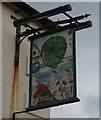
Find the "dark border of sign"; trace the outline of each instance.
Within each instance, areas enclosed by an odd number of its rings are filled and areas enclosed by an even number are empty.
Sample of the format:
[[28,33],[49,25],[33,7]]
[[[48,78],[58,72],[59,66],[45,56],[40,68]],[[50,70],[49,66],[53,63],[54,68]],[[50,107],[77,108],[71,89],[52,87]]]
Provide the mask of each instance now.
[[31,96],[32,92],[31,94],[32,88],[32,42],[37,38],[49,35],[55,33],[60,32],[65,30],[69,30],[65,28],[66,29],[61,29],[57,31],[55,30],[54,30],[50,32],[41,33],[40,35],[36,35],[32,41],[30,38],[30,70],[29,85],[29,107],[26,108],[26,111],[30,111],[42,109],[47,108],[53,107],[61,105],[71,103],[78,102],[81,100],[77,97],[76,82],[76,45],[75,36],[75,32],[73,29],[73,70],[74,76],[73,74],[74,78],[74,81],[73,79],[74,83],[74,90],[73,88],[74,92],[74,96],[71,98],[66,99],[64,100],[54,101],[50,102],[37,105],[35,105],[31,106]]

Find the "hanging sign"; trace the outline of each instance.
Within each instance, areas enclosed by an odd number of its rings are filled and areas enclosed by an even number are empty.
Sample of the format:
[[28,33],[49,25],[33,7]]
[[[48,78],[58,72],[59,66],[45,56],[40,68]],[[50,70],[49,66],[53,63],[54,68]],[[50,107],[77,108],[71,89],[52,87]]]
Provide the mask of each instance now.
[[76,54],[75,35],[75,31],[71,29],[67,29],[69,30],[55,31],[51,32],[53,33],[44,33],[35,37],[35,38],[31,40],[31,45],[30,64],[30,73],[29,92],[29,107],[25,109],[27,110],[34,110],[51,107],[69,103],[78,102],[79,100],[79,98],[77,98],[76,91]]

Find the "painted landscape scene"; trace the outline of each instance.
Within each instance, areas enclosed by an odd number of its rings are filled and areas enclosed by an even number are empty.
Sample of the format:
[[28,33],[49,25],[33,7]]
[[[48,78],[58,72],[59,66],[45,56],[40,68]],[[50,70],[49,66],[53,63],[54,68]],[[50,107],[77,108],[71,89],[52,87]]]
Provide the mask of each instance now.
[[[46,41],[44,43],[41,48],[41,53],[37,57],[33,57],[32,62],[33,67],[32,72],[33,73],[32,78],[32,92],[31,101],[31,105],[35,105],[42,104],[48,102],[63,100],[74,97],[73,96],[73,91],[74,93],[73,86],[73,48],[72,37],[70,36],[69,35],[67,40],[64,36],[57,35],[52,37],[51,37]],[[33,51],[34,53],[34,50]]]

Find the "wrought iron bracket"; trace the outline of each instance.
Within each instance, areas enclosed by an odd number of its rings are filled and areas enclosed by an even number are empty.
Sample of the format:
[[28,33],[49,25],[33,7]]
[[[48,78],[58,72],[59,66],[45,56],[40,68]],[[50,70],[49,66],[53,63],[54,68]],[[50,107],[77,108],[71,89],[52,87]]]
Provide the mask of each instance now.
[[19,43],[20,41],[20,37],[17,36],[19,33],[20,35],[20,32],[21,26],[17,26],[16,28],[16,38],[15,48],[15,52],[14,65],[18,66],[19,64],[19,54],[20,52],[19,53],[20,49]]
[[26,113],[35,117],[39,117],[38,118],[43,120],[47,120],[48,119],[38,116],[40,115],[36,115],[32,113],[31,113],[28,111],[21,111],[17,112],[14,112],[12,116],[12,120],[15,120],[16,119],[16,115],[19,114],[21,114]]
[[[15,52],[14,65],[19,66],[19,59],[20,49],[20,45],[24,39],[30,35],[36,36],[36,32],[38,37],[38,35],[40,35],[42,30],[46,30],[47,28],[47,31],[51,31],[48,28],[52,26],[55,26],[53,30],[55,29],[56,30],[64,28],[64,27],[68,29],[69,28],[73,27],[75,22],[76,26],[77,25],[75,30],[85,29],[85,28],[93,26],[91,25],[91,21],[88,21],[83,23],[79,23],[78,20],[80,20],[86,18],[92,14],[87,14],[75,17],[73,17],[66,13],[67,11],[71,11],[72,9],[71,5],[70,4],[66,4],[68,5],[61,6],[57,8],[50,10],[40,13],[34,15],[19,19],[12,15],[11,14],[11,18],[14,20],[13,24],[15,28],[16,26],[16,37]],[[31,22],[43,19],[44,18],[48,18],[46,17],[57,15],[55,14],[59,14],[62,13],[68,17],[69,19],[58,21],[54,21],[42,27],[40,27],[36,29],[29,25],[28,23]],[[24,26],[25,27],[25,31],[21,32],[21,26]],[[62,26],[58,26],[61,24],[67,24],[67,25],[60,27]]]

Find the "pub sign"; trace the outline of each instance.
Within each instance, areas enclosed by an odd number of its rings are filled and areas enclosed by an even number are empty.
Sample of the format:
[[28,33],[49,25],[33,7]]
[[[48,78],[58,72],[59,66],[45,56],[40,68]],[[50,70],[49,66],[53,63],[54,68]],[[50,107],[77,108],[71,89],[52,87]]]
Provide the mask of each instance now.
[[55,31],[54,31],[50,33],[44,33],[40,35],[37,36],[37,34],[32,40],[31,38],[30,59],[30,71],[29,90],[29,107],[25,109],[27,110],[37,110],[39,109],[52,107],[64,104],[76,102],[80,101],[78,97],[77,99],[76,80],[76,50],[75,31],[72,29],[63,29],[65,30]]

